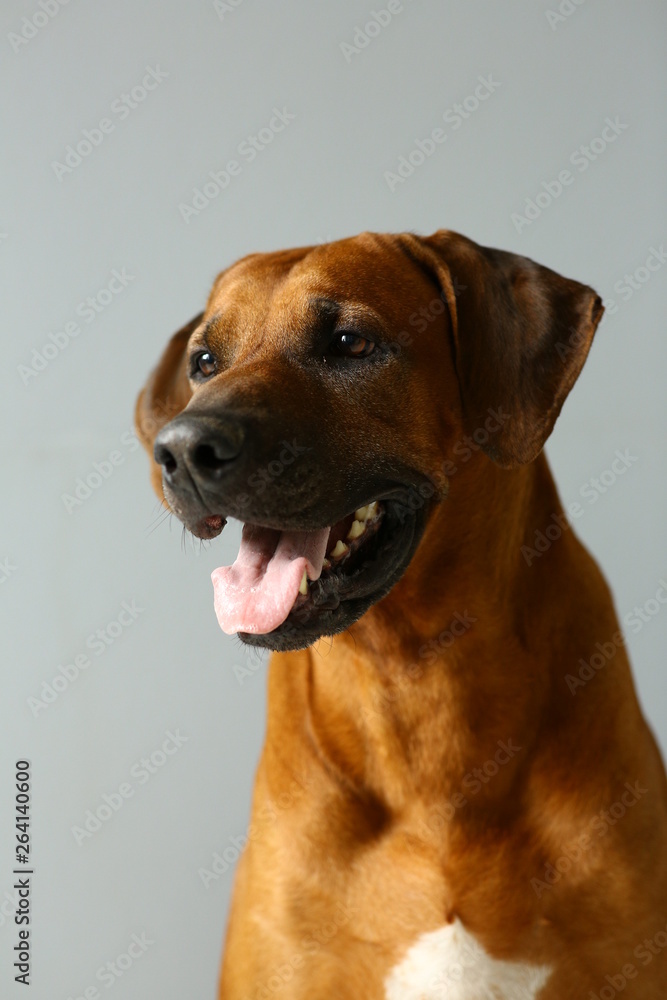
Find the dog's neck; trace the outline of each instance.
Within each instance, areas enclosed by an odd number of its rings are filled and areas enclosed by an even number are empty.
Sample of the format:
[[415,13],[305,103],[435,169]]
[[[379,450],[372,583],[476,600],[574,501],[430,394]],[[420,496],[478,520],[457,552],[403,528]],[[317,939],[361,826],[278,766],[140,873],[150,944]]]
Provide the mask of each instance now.
[[[534,635],[545,636],[550,628],[535,628],[537,620],[549,615],[551,580],[561,561],[581,558],[583,551],[566,524],[546,459],[541,455],[532,465],[505,472],[481,455],[451,485],[449,497],[433,511],[417,553],[401,581],[347,633],[319,643],[307,653],[307,708],[308,736],[334,778],[397,808],[415,796],[451,797],[460,786],[461,776],[493,759],[501,744],[521,747],[501,778],[488,784],[478,803],[501,800],[535,740],[555,692],[566,691],[553,639],[536,648]],[[536,534],[560,523],[560,535],[543,555],[530,556]]]

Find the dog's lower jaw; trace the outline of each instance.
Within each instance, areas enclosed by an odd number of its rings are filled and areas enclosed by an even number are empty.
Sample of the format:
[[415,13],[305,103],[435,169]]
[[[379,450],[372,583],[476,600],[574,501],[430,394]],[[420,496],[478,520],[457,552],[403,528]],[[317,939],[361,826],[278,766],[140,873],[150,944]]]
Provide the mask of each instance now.
[[[280,626],[267,634],[240,632],[239,637],[245,644],[269,649],[276,652],[296,651],[306,649],[323,637],[332,637],[348,630],[371,608],[385,597],[400,580],[408,569],[422,538],[431,505],[425,503],[415,511],[396,501],[385,501],[386,509],[382,531],[389,531],[390,541],[383,546],[389,550],[384,559],[382,576],[364,581],[362,572],[360,582],[342,585],[339,593],[323,594],[323,600],[318,601],[317,595],[312,603],[296,606]],[[390,537],[393,531],[399,536],[395,541]],[[311,587],[317,592],[317,580]],[[381,549],[378,560],[383,554]]]

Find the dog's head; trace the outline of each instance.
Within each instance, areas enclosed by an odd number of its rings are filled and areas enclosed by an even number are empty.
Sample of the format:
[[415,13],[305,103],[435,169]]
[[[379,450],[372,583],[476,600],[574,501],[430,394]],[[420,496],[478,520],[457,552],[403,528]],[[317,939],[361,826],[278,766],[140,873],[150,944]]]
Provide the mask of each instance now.
[[301,648],[347,628],[396,584],[413,557],[433,506],[447,495],[447,458],[464,433],[472,436],[495,462],[506,468],[532,461],[539,453],[584,362],[603,309],[593,290],[515,254],[484,248],[450,231],[441,231],[428,238],[368,234],[320,246],[246,257],[218,275],[204,311],[173,336],[137,402],[136,419],[139,436],[152,457],[152,480],[158,495],[192,533],[206,539],[219,534],[229,516],[244,522],[241,550],[234,565],[213,573],[216,611],[222,628],[251,643],[277,649]]

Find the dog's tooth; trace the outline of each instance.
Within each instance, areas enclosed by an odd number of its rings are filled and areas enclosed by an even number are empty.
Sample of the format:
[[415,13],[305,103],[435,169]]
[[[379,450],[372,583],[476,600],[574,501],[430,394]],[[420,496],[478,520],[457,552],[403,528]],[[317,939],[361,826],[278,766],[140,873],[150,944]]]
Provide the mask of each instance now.
[[329,559],[325,557],[323,561],[323,570],[328,570],[331,568],[331,564]]
[[330,554],[331,558],[337,559],[341,558],[348,553],[349,547],[340,539]]
[[366,525],[364,521],[358,519],[354,520],[347,534],[347,540],[352,541],[360,537],[366,531]]
[[299,593],[305,596],[308,592],[308,583],[307,572],[308,571],[304,570],[303,574],[299,588]]
[[355,512],[355,518],[360,521],[365,522],[374,518],[378,512],[378,501],[373,501],[373,502],[365,506],[358,508]]

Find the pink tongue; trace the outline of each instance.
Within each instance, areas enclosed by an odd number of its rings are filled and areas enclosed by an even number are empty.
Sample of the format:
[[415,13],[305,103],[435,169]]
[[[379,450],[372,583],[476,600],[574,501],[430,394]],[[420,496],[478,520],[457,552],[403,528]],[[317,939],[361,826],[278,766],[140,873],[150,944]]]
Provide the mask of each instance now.
[[304,570],[307,570],[309,579],[314,580],[320,577],[330,529],[308,532],[288,532],[244,525],[239,553],[233,566],[216,568],[212,574],[215,610],[221,629],[228,634],[239,632],[264,634],[273,630],[286,619],[297,597]]

